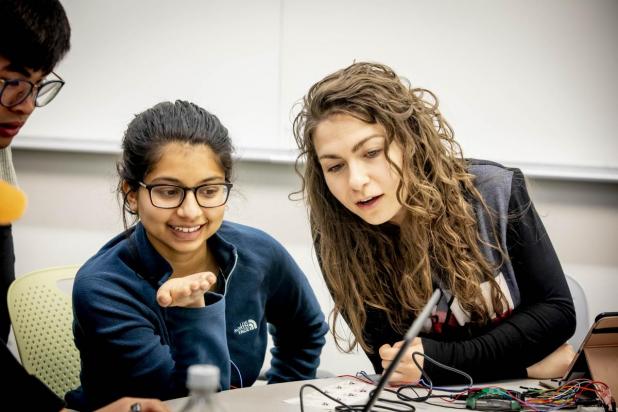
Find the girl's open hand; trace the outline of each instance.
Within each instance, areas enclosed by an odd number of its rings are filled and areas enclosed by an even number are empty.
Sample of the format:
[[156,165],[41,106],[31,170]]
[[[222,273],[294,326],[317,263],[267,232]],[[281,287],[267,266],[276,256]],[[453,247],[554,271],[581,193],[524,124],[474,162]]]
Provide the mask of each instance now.
[[157,301],[161,307],[205,307],[204,295],[216,282],[216,276],[211,272],[200,272],[182,277],[171,278],[162,285],[157,292]]

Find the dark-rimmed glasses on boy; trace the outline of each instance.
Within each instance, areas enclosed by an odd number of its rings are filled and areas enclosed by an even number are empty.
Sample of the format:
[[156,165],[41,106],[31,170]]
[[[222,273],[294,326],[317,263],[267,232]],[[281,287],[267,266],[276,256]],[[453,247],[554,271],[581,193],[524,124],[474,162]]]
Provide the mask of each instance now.
[[58,78],[56,79],[43,81],[38,84],[35,84],[28,80],[22,79],[12,79],[0,78],[0,105],[9,108],[16,106],[22,103],[34,93],[36,107],[41,107],[46,105],[53,100],[65,84],[64,80],[54,72],[51,73]]

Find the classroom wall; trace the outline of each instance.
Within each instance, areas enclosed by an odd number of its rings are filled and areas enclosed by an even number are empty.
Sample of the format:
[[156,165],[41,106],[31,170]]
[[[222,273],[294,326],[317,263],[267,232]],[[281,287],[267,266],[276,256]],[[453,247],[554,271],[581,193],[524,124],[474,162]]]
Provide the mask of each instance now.
[[[20,185],[29,197],[29,206],[23,218],[14,225],[18,274],[45,267],[83,262],[111,237],[121,230],[122,222],[115,194],[115,155],[108,155],[15,149],[14,158]],[[618,184],[536,179],[529,182],[532,198],[543,219],[566,272],[578,279],[587,293],[591,316],[601,311],[618,310],[618,300],[615,295],[618,288]],[[303,203],[288,201],[288,194],[300,186],[291,164],[273,164],[262,162],[239,162],[237,166],[235,188],[227,207],[226,218],[264,229],[283,243],[297,260],[307,275],[325,312],[329,312],[332,305],[313,255],[305,209]],[[338,352],[330,336],[322,358],[322,368],[338,374],[353,373],[359,370],[370,370],[370,364],[362,353],[348,355]]]
[[184,0],[176,2],[161,0],[62,0],[72,26],[71,50],[56,70],[68,83],[54,102],[31,118],[14,144],[40,148],[68,148],[86,151],[118,151],[121,136],[131,116],[162,100],[188,99],[217,114],[228,128],[244,158],[270,159],[295,156],[290,119],[298,108],[295,104],[316,80],[355,61],[376,61],[388,64],[417,87],[429,88],[439,98],[441,111],[453,126],[467,156],[543,166],[558,174],[572,173],[588,176],[591,168],[618,181],[618,139],[614,139],[618,121],[615,110],[618,103],[617,0],[440,0],[436,1],[418,0],[311,0]]

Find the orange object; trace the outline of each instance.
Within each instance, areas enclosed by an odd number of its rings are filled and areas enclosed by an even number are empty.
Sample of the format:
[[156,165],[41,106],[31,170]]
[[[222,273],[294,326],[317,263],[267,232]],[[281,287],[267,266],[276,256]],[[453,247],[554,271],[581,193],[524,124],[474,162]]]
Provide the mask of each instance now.
[[0,225],[6,225],[11,223],[20,218],[26,209],[27,201],[25,193],[15,186],[0,180]]

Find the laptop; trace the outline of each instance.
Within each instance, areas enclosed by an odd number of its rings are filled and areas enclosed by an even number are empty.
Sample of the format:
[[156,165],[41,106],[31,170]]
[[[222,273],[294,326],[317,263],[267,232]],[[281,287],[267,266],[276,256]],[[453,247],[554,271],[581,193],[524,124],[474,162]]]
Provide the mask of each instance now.
[[[575,357],[568,368],[562,380],[564,382],[579,378],[586,377],[596,381],[600,381],[606,383],[615,397],[618,393],[618,312],[606,312],[598,315],[581,345]],[[603,400],[608,404],[606,399]]]
[[430,316],[433,309],[437,304],[441,296],[441,292],[440,289],[436,289],[421,312],[414,321],[404,336],[403,343],[392,362],[384,372],[377,384],[376,388],[371,395],[362,411],[365,412],[371,412],[372,408],[378,399],[381,392],[388,382],[389,378],[394,372],[399,362],[412,342],[418,335],[422,327]]

